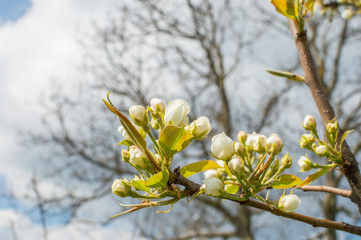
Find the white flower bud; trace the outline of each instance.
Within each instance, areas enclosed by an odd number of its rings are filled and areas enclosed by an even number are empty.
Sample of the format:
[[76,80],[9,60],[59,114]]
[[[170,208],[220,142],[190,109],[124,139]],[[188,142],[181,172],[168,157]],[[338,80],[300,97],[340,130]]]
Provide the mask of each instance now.
[[150,105],[152,109],[156,112],[164,112],[165,108],[165,104],[164,104],[163,100],[162,100],[158,98],[152,98],[150,101]]
[[113,183],[111,188],[113,193],[121,197],[127,197],[132,192],[131,187],[128,181],[127,180],[115,179]]
[[316,128],[316,122],[314,117],[310,115],[308,115],[304,118],[303,125],[304,129],[309,131],[317,129]]
[[348,9],[346,9],[341,13],[341,17],[346,20],[347,20],[351,19],[354,13],[353,13],[352,9],[346,8]]
[[257,134],[254,138],[254,142],[253,147],[254,151],[259,152],[257,153],[261,153],[265,151],[265,146],[267,138],[265,135]]
[[326,146],[325,145],[321,145],[317,147],[315,151],[316,154],[320,156],[326,156],[328,152],[328,150]]
[[218,175],[217,170],[213,169],[209,169],[211,170],[206,170],[204,173],[205,180],[206,179],[212,177],[218,177]]
[[254,132],[252,134],[248,135],[246,140],[245,143],[245,144],[249,150],[253,151],[254,149],[254,143],[255,145],[257,138],[258,140],[257,136],[258,134]]
[[132,165],[141,169],[143,169],[147,167],[148,165],[148,160],[146,156],[139,148],[135,146],[131,146],[129,151],[130,157],[129,161]]
[[234,147],[236,153],[241,156],[245,153],[245,147],[244,143],[235,142]]
[[247,133],[243,131],[239,131],[237,135],[237,140],[241,143],[245,143],[247,139],[248,134]]
[[212,155],[216,158],[221,160],[225,160],[229,159],[233,156],[234,152],[234,148],[233,145],[234,143],[232,139],[227,136],[226,135],[223,131],[221,134],[215,135],[212,139],[211,149]]
[[287,213],[293,212],[300,206],[301,202],[300,198],[296,195],[292,194],[293,195],[282,196],[279,201],[279,208],[283,211]]
[[141,126],[143,126],[147,124],[148,122],[148,117],[147,112],[145,108],[139,105],[134,105],[129,108],[129,112],[130,116],[136,125]]
[[272,152],[273,150],[274,154],[276,154],[280,153],[282,149],[282,141],[280,137],[276,134],[274,133],[270,135],[271,136],[267,138],[266,143],[266,149],[268,152]]
[[242,160],[239,158],[233,158],[230,162],[229,160],[228,166],[232,173],[235,174],[239,174],[243,171],[243,167]]
[[166,124],[170,124],[182,127],[186,125],[187,124],[189,119],[188,118],[187,114],[188,114],[190,110],[190,106],[189,105],[185,100],[181,99],[177,99],[170,102],[168,104],[165,109],[165,113],[164,120]]
[[209,120],[207,117],[201,116],[190,125],[190,126],[186,129],[190,131],[195,138],[197,140],[201,139],[206,138],[209,133],[211,130],[211,125]]
[[204,180],[205,188],[205,193],[208,195],[216,196],[220,196],[224,190],[224,183],[219,178],[213,177],[211,177]]
[[301,156],[297,163],[298,163],[299,167],[300,165],[301,171],[310,171],[308,170],[312,169],[313,165],[312,161],[308,158],[304,156]]
[[122,135],[124,139],[131,140],[131,138],[125,130],[123,126],[122,125],[118,127],[118,132]]

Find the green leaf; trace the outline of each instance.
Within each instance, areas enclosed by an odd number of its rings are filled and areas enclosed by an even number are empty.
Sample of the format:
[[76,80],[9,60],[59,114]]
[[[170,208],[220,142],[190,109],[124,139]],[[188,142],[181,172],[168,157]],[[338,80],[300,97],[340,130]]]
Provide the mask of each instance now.
[[340,144],[342,145],[345,139],[350,133],[354,131],[355,130],[349,130],[345,132],[344,132],[342,136]]
[[159,138],[159,143],[160,147],[166,156],[167,157],[169,157],[182,150],[189,145],[190,142],[193,137],[193,135],[188,132],[183,128],[177,126],[171,125],[167,125],[161,132]]
[[285,189],[293,187],[301,183],[302,181],[300,178],[294,175],[290,174],[287,174],[279,176],[276,180],[272,182],[271,186],[275,189]]
[[305,78],[302,76],[298,75],[285,71],[277,71],[271,70],[267,70],[265,71],[275,76],[282,77],[284,77],[290,80],[296,81],[299,82],[304,82]]
[[122,141],[116,144],[116,145],[120,145],[131,146],[135,144],[130,140],[128,139],[123,139]]
[[238,191],[240,187],[236,185],[232,184],[231,185],[227,185],[226,188],[226,192],[230,194],[236,194]]
[[204,161],[200,161],[193,163],[189,164],[185,166],[180,169],[180,174],[187,178],[188,177],[200,172],[211,169],[221,168],[222,167],[215,162],[216,161],[208,160],[202,160]]
[[158,174],[153,175],[146,181],[145,182],[145,186],[148,187],[156,188],[157,187],[165,187],[168,181],[169,177],[169,173],[167,169],[166,169],[162,171],[157,173]]
[[148,187],[145,186],[145,180],[141,179],[137,180],[131,180],[131,182],[130,182],[133,187],[138,190],[144,191],[151,194],[151,193]]
[[306,179],[302,181],[303,182],[296,187],[299,188],[303,186],[307,185],[312,182],[314,181],[325,174],[325,173],[329,172],[329,171],[334,168],[325,168],[318,170],[316,173],[309,175]]
[[293,20],[297,21],[298,17],[298,8],[297,4],[294,3],[299,0],[271,0],[271,2],[275,7],[278,12],[283,15]]
[[142,136],[132,123],[126,116],[116,109],[110,100],[109,96],[110,92],[108,92],[107,95],[108,102],[103,99],[102,99],[105,104],[110,111],[117,115],[120,122],[127,133],[131,138],[135,145],[139,148],[145,153],[152,164],[157,170],[160,170],[160,168],[157,164],[150,151],[146,146],[146,142]]

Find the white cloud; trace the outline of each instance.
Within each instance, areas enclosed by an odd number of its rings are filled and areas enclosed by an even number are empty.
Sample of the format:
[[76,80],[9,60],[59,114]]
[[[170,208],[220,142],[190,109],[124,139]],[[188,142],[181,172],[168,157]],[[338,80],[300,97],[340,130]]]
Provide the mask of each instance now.
[[[100,239],[125,239],[123,240],[132,239],[131,233],[128,233],[123,230],[111,225],[109,226],[103,226],[99,224],[80,220],[74,220],[72,223],[65,226],[57,225],[48,227],[48,239],[51,240],[75,239],[79,240]],[[15,239],[13,235],[16,235],[17,239],[38,240],[43,238],[43,230],[41,225],[33,223],[27,216],[13,210],[0,210],[0,235],[2,239]]]
[[[75,79],[81,75],[77,68],[83,61],[83,50],[78,41],[84,34],[92,31],[94,22],[101,23],[106,21],[108,12],[112,10],[114,0],[105,0],[101,1],[95,0],[33,0],[31,8],[19,19],[15,22],[7,22],[0,26],[0,130],[0,144],[1,148],[0,157],[2,164],[0,175],[5,175],[8,185],[16,195],[29,192],[29,180],[33,173],[29,168],[33,163],[30,156],[24,151],[20,152],[17,146],[15,129],[20,127],[35,128],[41,126],[36,113],[39,110],[35,108],[39,92],[52,84],[49,80],[53,77],[68,80]],[[66,226],[50,226],[49,231],[49,239],[119,239],[119,233],[122,239],[130,239],[129,235],[116,228],[106,227],[96,224],[87,224],[79,221]],[[0,235],[2,239],[12,239],[11,225],[12,223],[19,239],[42,239],[42,230],[39,224],[33,222],[27,216],[13,210],[0,210]],[[54,189],[54,183],[48,182],[42,184],[42,189]],[[90,233],[91,237],[83,234]]]

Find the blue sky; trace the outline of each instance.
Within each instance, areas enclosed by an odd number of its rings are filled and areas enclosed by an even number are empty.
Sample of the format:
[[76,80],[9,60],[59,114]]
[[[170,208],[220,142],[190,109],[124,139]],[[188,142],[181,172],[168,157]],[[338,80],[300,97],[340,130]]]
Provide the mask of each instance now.
[[0,22],[15,21],[26,13],[27,10],[31,7],[31,3],[30,0],[1,0],[0,3]]

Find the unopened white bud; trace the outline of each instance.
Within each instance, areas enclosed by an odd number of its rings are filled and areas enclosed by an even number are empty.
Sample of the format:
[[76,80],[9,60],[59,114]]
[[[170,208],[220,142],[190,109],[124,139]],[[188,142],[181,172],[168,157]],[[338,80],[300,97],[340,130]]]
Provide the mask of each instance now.
[[314,117],[310,115],[308,115],[304,118],[303,125],[304,129],[309,131],[317,129],[316,128],[316,122]]
[[151,108],[155,111],[153,112],[164,112],[165,108],[165,106],[164,101],[158,98],[153,98],[150,100],[150,104]]
[[234,143],[232,139],[227,136],[226,135],[223,131],[221,134],[216,135],[212,138],[211,151],[213,156],[218,159],[222,160],[226,160],[231,158],[234,154],[234,146],[233,148]]
[[277,154],[281,152],[283,144],[281,139],[277,134],[273,133],[267,138],[266,145],[266,150],[269,152],[274,152],[274,154]]
[[293,212],[300,206],[301,202],[300,198],[296,195],[292,194],[290,195],[284,196],[283,195],[279,201],[279,208],[283,211],[287,213]]
[[328,150],[326,146],[325,145],[321,145],[317,147],[315,151],[316,154],[320,156],[326,156],[328,152]]
[[300,165],[301,171],[308,171],[312,169],[313,168],[313,164],[312,161],[308,158],[304,156],[301,156],[297,163],[298,163],[299,167]]
[[130,157],[129,161],[132,165],[141,169],[143,169],[147,167],[149,162],[146,156],[139,148],[135,146],[131,146],[129,151]]
[[181,99],[177,99],[170,102],[168,104],[165,109],[165,113],[164,120],[166,124],[170,124],[182,127],[186,125],[187,124],[189,119],[188,118],[187,114],[188,114],[190,110],[190,106],[189,105],[185,100]]
[[213,177],[211,177],[204,180],[205,188],[205,193],[208,195],[216,196],[220,196],[224,190],[224,183],[219,178]]
[[129,112],[130,116],[136,125],[141,126],[143,126],[147,124],[148,122],[148,117],[147,112],[145,108],[139,105],[134,105],[129,108]]
[[202,139],[207,137],[211,130],[211,125],[209,120],[207,117],[201,116],[196,120],[188,127],[187,128],[188,131],[192,133],[196,140]]
[[235,174],[240,174],[243,170],[243,164],[241,159],[239,158],[233,158],[230,162],[229,160],[228,166],[232,173]]

